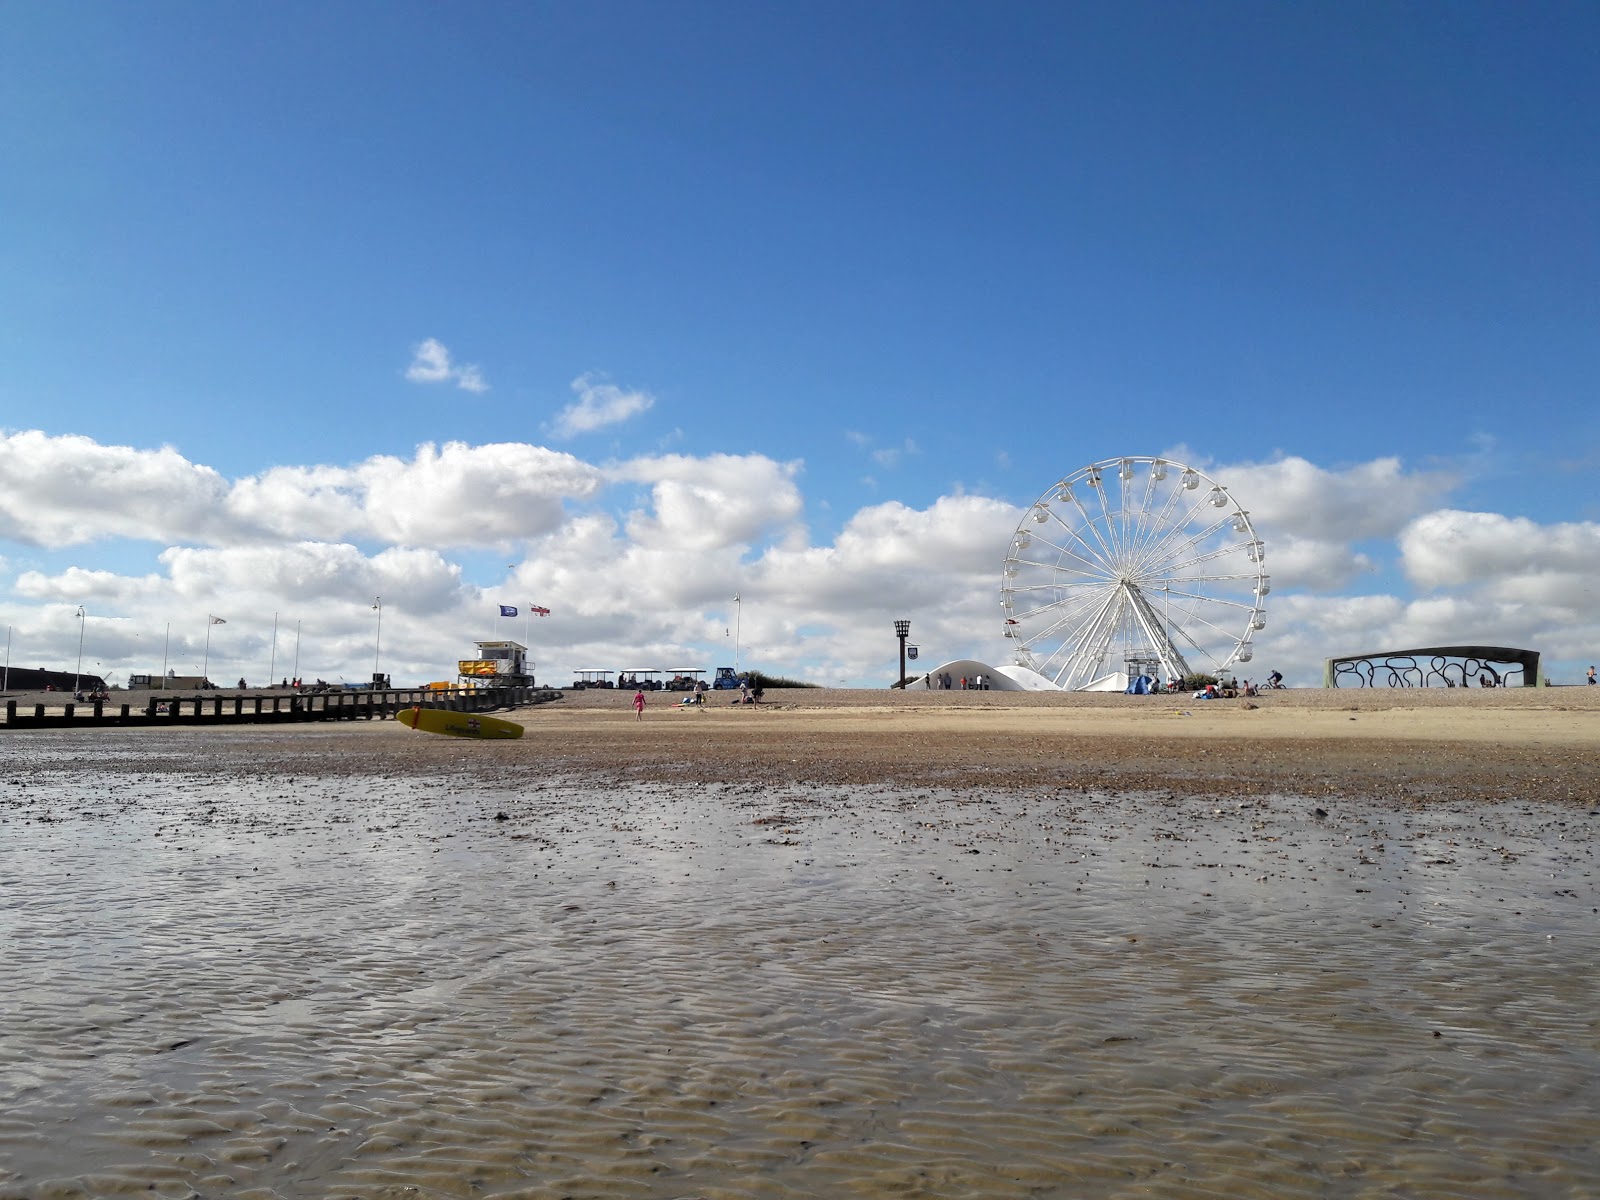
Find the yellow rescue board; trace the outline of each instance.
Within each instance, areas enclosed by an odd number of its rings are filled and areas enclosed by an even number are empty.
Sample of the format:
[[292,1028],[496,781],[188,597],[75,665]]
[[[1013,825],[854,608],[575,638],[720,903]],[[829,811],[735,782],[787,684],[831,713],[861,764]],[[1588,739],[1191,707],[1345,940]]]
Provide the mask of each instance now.
[[396,719],[414,730],[460,737],[493,739],[520,738],[524,733],[524,727],[513,722],[488,716],[437,709],[410,708],[396,713]]

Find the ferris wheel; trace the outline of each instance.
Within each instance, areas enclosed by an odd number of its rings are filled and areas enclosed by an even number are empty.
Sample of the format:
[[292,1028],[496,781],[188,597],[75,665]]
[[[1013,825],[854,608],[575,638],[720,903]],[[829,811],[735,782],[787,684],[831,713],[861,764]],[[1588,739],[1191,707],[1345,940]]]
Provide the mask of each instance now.
[[1120,672],[1180,679],[1196,672],[1215,673],[1253,658],[1252,636],[1265,627],[1270,578],[1264,571],[1265,550],[1246,512],[1221,485],[1194,468],[1159,458],[1125,457],[1099,461],[1060,480],[1034,502],[1015,531],[1004,562],[1001,593],[1005,637],[1012,640],[1014,661],[1070,691],[1103,683]]

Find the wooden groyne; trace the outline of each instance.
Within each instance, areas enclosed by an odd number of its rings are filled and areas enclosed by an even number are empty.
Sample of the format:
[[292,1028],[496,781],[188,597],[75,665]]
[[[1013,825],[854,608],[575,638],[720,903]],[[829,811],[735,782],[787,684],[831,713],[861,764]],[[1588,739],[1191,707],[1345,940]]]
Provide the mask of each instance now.
[[100,701],[58,705],[6,703],[3,730],[155,726],[223,725],[390,719],[400,710],[417,707],[466,712],[487,712],[560,700],[562,692],[540,687],[449,690],[410,689],[308,692],[286,695],[154,694],[141,705]]

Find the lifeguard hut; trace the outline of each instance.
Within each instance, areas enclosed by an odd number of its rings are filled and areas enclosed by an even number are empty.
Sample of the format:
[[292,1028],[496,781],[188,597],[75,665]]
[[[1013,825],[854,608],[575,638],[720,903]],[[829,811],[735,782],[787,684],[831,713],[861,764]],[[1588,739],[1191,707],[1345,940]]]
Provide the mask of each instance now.
[[527,659],[527,647],[514,641],[497,640],[493,641],[477,641],[478,655],[475,659],[458,660],[459,677],[462,685],[470,687],[503,687],[534,686],[535,663]]

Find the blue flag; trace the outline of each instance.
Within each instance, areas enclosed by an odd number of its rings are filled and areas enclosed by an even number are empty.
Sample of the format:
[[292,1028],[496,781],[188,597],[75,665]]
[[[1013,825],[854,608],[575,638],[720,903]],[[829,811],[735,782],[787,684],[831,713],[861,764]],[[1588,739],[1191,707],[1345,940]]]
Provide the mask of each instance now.
[[505,617],[515,617],[518,613],[518,608],[514,606],[500,605],[499,610],[500,616]]

